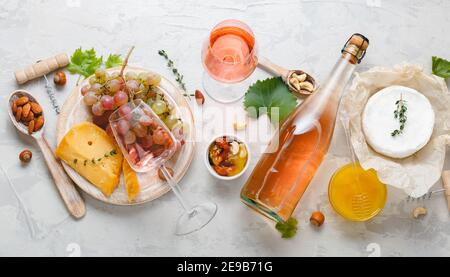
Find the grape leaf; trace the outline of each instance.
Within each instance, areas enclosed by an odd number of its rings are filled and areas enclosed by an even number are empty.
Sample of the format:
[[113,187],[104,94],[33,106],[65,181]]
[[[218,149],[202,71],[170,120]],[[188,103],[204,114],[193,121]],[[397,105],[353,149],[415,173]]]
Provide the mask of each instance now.
[[281,233],[282,237],[283,238],[291,238],[295,236],[297,231],[298,220],[292,217],[287,220],[288,221],[282,222],[277,222],[276,226],[274,227]]
[[[280,77],[276,77],[263,80],[259,80],[254,84],[250,86],[245,95],[244,104],[249,116],[258,118],[262,114],[266,112],[271,119],[277,115],[274,113],[278,112],[279,120],[281,122],[294,110],[297,104],[297,99],[289,90],[287,86]],[[278,108],[278,110],[271,108]],[[267,109],[260,109],[265,108]]]
[[105,67],[108,68],[116,67],[117,66],[121,66],[122,64],[122,60],[120,55],[118,54],[110,54],[107,59],[105,63]]
[[434,56],[432,58],[432,73],[437,76],[441,77],[445,79],[450,78],[450,61],[445,60],[445,59]]
[[95,73],[95,70],[101,66],[103,62],[103,56],[97,57],[94,48],[87,50],[83,51],[81,47],[76,49],[71,58],[70,63],[68,67],[68,71],[73,74],[77,73],[86,77],[87,77]]

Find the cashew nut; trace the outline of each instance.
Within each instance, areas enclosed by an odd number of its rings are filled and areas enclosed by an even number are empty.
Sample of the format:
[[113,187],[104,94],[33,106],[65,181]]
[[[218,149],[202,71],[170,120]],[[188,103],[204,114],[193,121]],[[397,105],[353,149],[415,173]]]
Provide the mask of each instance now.
[[417,219],[418,218],[422,216],[425,216],[427,213],[427,209],[423,207],[416,207],[413,211],[413,217]]

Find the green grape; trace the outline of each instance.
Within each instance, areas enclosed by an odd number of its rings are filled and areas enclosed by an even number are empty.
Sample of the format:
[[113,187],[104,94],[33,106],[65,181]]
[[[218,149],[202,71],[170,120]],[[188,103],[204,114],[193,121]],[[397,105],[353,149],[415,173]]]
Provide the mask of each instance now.
[[189,124],[188,124],[185,122],[183,122],[182,125],[182,129],[184,134],[188,134],[189,132],[189,128],[190,128]]
[[110,76],[108,78],[109,80],[116,79],[119,77],[119,72],[114,72],[108,75]]
[[94,77],[89,78],[89,84],[92,85],[96,83],[97,83],[97,81],[96,77],[92,76]]
[[138,78],[141,82],[143,82],[147,79],[148,73],[144,72],[140,72],[142,73],[139,73]]
[[172,126],[173,127],[169,129],[174,130],[178,128],[179,129],[183,129],[183,123],[181,121],[177,121],[177,123]]
[[133,80],[137,79],[137,74],[135,72],[129,71],[131,72],[127,72],[125,75],[125,79],[128,80]]
[[106,73],[105,69],[101,68],[97,68],[99,69],[96,69],[95,74],[96,78],[101,79],[105,77],[106,77]]
[[169,129],[172,129],[178,122],[178,117],[176,115],[172,114],[168,115],[165,119],[164,122]]
[[156,100],[151,106],[152,110],[158,115],[160,115],[166,112],[167,108],[167,106],[165,102],[161,100]]
[[144,81],[145,84],[149,86],[158,86],[161,80],[161,76],[159,74],[149,73],[148,73],[147,77]]
[[150,98],[146,101],[147,105],[149,105],[151,108],[152,104],[153,106],[154,100]]

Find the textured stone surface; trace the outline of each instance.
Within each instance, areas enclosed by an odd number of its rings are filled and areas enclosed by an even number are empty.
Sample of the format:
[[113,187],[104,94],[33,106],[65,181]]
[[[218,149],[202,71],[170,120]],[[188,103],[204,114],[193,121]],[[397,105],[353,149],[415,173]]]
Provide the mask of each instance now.
[[[81,255],[85,256],[104,255],[158,256],[187,255],[323,256],[336,255],[369,256],[450,255],[450,221],[444,197],[438,196],[426,203],[429,214],[421,220],[413,220],[410,214],[414,206],[404,202],[405,194],[390,189],[388,202],[383,212],[372,221],[365,223],[347,222],[334,213],[328,202],[327,187],[330,176],[337,167],[349,161],[343,132],[338,124],[329,154],[295,212],[300,224],[298,235],[290,241],[282,240],[271,224],[240,203],[239,191],[250,170],[240,179],[230,182],[217,181],[205,171],[202,159],[204,145],[200,143],[191,168],[181,183],[186,193],[194,202],[209,198],[219,204],[219,211],[214,221],[201,231],[185,237],[173,236],[175,221],[181,211],[173,195],[169,194],[148,204],[130,207],[116,207],[101,203],[85,195],[88,211],[86,217],[79,221],[69,218],[55,189],[40,153],[33,141],[15,132],[5,112],[7,95],[17,87],[11,72],[38,59],[60,52],[72,53],[77,46],[94,47],[101,53],[117,52],[124,53],[130,45],[137,45],[131,63],[154,69],[171,78],[156,50],[166,49],[184,75],[189,89],[200,88],[203,69],[200,62],[201,46],[211,27],[222,19],[235,18],[248,22],[256,34],[261,54],[286,67],[303,68],[322,80],[331,68],[343,44],[352,32],[362,32],[370,38],[371,46],[359,71],[375,65],[391,66],[405,61],[423,65],[425,71],[430,72],[432,54],[450,58],[448,27],[450,23],[450,2],[445,0],[421,1],[354,0],[338,1],[201,1],[94,1],[80,0],[50,1],[18,1],[0,0],[0,80],[3,110],[0,114],[0,163],[14,185],[10,186],[5,175],[0,173],[0,256],[13,255]],[[33,81],[21,87],[33,92],[47,109],[46,133],[51,145],[55,145],[54,131],[57,117],[52,111],[42,81]],[[324,226],[318,231],[308,224],[309,213],[319,207],[323,210],[327,218]],[[24,167],[19,163],[18,154],[25,146],[34,152],[32,163]],[[69,76],[68,85],[55,93],[61,105],[76,81],[76,76]],[[269,76],[257,68],[252,78]],[[255,165],[258,155],[253,153],[251,167]],[[216,105],[207,97],[207,105]],[[196,110],[199,124],[201,119]]]

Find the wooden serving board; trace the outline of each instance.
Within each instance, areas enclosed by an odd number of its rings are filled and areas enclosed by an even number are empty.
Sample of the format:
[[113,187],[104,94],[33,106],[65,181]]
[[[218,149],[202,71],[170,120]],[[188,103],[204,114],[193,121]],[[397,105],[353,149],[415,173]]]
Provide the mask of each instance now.
[[[164,182],[160,180],[156,172],[138,173],[139,182],[141,190],[140,194],[136,198],[134,202],[129,204],[122,174],[118,188],[113,193],[110,197],[106,197],[103,193],[69,166],[63,162],[63,166],[65,170],[74,182],[85,192],[95,198],[104,202],[117,205],[132,205],[139,204],[153,200],[160,197],[170,190],[170,187]],[[174,170],[174,177],[178,182],[184,176],[193,158],[195,146],[195,135],[194,120],[191,108],[189,104],[178,88],[167,79],[161,76],[161,82],[158,88],[163,91],[168,102],[175,107],[176,113],[188,127],[184,135],[186,142],[178,153],[168,162],[168,166]],[[72,126],[84,121],[92,121],[92,117],[88,107],[83,102],[80,90],[82,86],[88,84],[88,77],[82,83],[75,87],[65,102],[60,113],[57,124],[57,141],[59,143],[65,134],[69,131]],[[127,66],[125,73],[130,70],[137,73],[144,72],[153,72],[142,68]],[[120,71],[120,67],[108,69],[107,72],[111,72]]]

